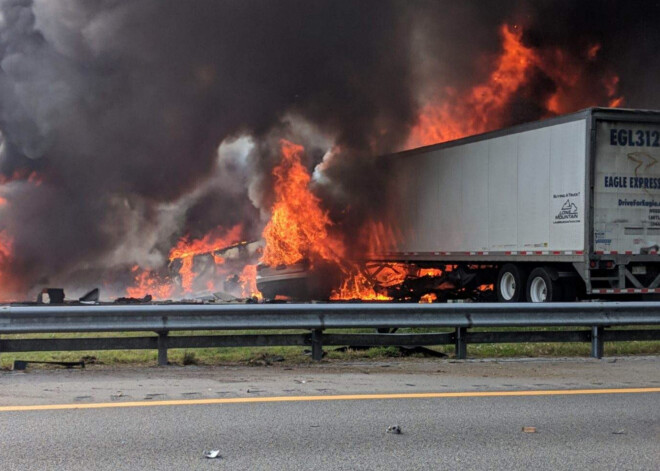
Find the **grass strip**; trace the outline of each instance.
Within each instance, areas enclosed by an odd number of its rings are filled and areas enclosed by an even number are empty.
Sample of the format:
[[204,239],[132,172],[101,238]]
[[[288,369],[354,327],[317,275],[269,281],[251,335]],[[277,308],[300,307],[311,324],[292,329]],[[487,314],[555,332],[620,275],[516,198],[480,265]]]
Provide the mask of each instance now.
[[[168,356],[170,363],[182,365],[219,365],[248,364],[262,365],[275,361],[296,364],[304,364],[313,362],[302,347],[218,347],[217,348],[169,349]],[[112,350],[108,351],[46,352],[0,353],[0,368],[11,369],[14,360],[37,361],[85,361],[89,364],[116,365],[155,365],[157,361],[157,350]],[[532,343],[468,344],[468,358],[563,357],[587,357],[590,353],[590,343]],[[375,347],[363,350],[337,351],[337,347],[325,347],[327,360],[382,360],[404,356],[398,347]],[[656,341],[605,342],[605,356],[644,355],[660,354],[660,342]],[[5,335],[1,339],[113,337],[139,337],[156,335],[149,332],[112,332],[106,333],[83,334],[79,333],[55,334]],[[173,332],[171,336],[191,335],[272,334],[301,333],[295,330],[282,330],[264,331],[217,331]],[[536,329],[512,328],[475,328],[470,331],[548,331],[579,330],[575,328],[560,328],[553,327]],[[452,331],[449,329],[400,329],[398,333],[427,333]],[[373,333],[373,329],[354,329],[340,330],[330,329],[326,333]],[[436,351],[444,353],[450,357],[454,355],[454,345],[429,347]],[[641,329],[645,327],[635,326],[620,330]],[[412,357],[422,357],[420,353]],[[43,368],[47,366],[34,366]]]

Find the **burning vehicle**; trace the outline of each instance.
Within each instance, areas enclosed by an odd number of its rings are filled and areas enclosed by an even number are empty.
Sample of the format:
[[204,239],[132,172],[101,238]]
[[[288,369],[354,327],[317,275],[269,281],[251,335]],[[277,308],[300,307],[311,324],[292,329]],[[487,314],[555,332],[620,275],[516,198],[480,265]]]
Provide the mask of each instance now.
[[75,8],[41,0],[0,0],[0,302],[61,298],[47,291],[61,286],[76,299],[98,286],[99,296],[159,302],[232,299],[439,302],[455,299],[551,301],[593,296],[650,295],[658,290],[656,223],[656,113],[616,109],[659,109],[655,64],[644,59],[654,56],[660,37],[651,11],[623,10],[613,2],[594,7],[578,2],[562,9],[563,24],[546,21],[557,15],[554,2],[460,2],[281,2],[277,6],[248,2],[229,9],[223,2],[200,0],[194,10],[178,1],[116,3],[69,1]]
[[[388,204],[390,221],[399,236],[366,255],[358,274],[378,295],[397,300],[421,300],[431,295],[436,299],[452,296],[472,297],[490,291],[492,299],[508,302],[570,301],[590,295],[633,295],[660,293],[660,241],[655,208],[660,206],[660,167],[656,166],[659,155],[660,112],[593,108],[581,112],[387,156],[382,159],[391,173]],[[322,278],[312,270],[308,276],[300,264],[263,274],[258,279],[259,290],[292,297],[285,282]],[[421,277],[412,268],[428,267],[436,272]],[[383,270],[394,270],[396,276],[379,280]],[[340,299],[350,297],[350,291],[328,295]]]

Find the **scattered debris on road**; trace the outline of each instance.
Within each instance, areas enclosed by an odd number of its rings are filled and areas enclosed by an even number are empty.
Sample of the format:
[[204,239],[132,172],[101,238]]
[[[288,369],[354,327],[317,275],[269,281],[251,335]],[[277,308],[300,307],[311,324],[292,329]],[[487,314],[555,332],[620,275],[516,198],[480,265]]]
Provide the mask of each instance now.
[[285,357],[278,355],[271,355],[262,353],[256,357],[247,361],[250,366],[270,366],[276,362],[285,362]]
[[390,427],[389,425],[386,431],[387,433],[396,434],[401,434],[402,432],[402,431],[399,425],[391,425]]
[[26,369],[29,364],[41,364],[63,366],[68,369],[78,366],[84,369],[85,367],[85,362],[83,361],[70,362],[62,361],[34,361],[18,360],[14,360],[13,367],[13,371],[21,371]]
[[521,428],[524,433],[537,433],[537,431],[536,427],[527,426],[525,426]]
[[102,364],[102,362],[99,362],[97,358],[97,357],[90,355],[85,355],[81,357],[80,361],[86,364]]
[[613,431],[612,434],[621,435],[626,434],[626,431],[623,429],[619,429],[621,430]]
[[[307,356],[311,356],[312,354],[312,350],[310,349],[304,349],[303,352],[303,354]],[[325,357],[327,354],[328,353],[324,350],[322,353],[322,357]]]
[[204,456],[209,459],[221,459],[222,457],[220,454],[220,450],[213,450],[209,451],[204,451]]

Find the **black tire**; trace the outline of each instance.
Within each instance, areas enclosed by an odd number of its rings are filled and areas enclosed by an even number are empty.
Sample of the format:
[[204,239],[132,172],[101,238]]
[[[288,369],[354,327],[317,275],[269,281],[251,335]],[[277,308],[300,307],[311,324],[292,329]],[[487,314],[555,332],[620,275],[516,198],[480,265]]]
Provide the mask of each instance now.
[[531,271],[527,281],[527,288],[526,290],[528,302],[557,302],[563,300],[563,293],[561,285],[557,278],[553,279],[552,269],[545,267],[537,267]]
[[566,302],[573,302],[577,300],[578,294],[578,288],[577,284],[581,281],[578,278],[574,277],[563,278],[561,282],[562,296],[561,301]]
[[[521,302],[525,300],[526,287],[527,281],[527,271],[523,266],[514,264],[505,264],[500,268],[495,289],[497,296],[497,300],[500,302]],[[503,279],[505,279],[504,284],[507,284],[506,279],[512,280],[514,284],[513,293],[503,285]],[[508,288],[511,288],[510,283]]]

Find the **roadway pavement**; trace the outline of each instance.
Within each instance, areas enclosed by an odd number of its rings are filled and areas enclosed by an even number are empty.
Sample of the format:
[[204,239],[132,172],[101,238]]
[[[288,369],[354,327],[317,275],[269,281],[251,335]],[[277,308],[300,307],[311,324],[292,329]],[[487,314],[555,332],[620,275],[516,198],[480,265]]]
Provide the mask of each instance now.
[[[416,360],[387,363],[332,363],[308,366],[181,368],[100,368],[81,371],[51,370],[0,373],[0,457],[2,470],[85,469],[281,469],[285,470],[468,469],[656,469],[660,467],[660,391],[660,371],[659,357],[594,360],[568,360],[464,362]],[[212,460],[203,457],[203,451],[218,448],[223,458]],[[388,426],[397,424],[404,430],[401,435],[385,433]],[[357,399],[373,393],[392,394],[391,398]],[[524,433],[523,427],[535,427],[535,433]],[[435,397],[413,397],[428,392]],[[38,404],[43,410],[28,410]]]

